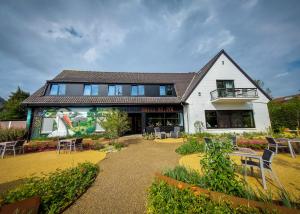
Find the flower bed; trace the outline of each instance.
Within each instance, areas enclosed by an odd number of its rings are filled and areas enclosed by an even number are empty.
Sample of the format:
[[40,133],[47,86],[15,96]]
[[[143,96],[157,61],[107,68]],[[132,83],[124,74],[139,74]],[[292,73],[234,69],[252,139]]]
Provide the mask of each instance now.
[[239,147],[243,147],[250,148],[256,150],[262,150],[266,148],[268,144],[266,140],[264,139],[258,138],[260,139],[253,139],[241,138],[239,139],[238,140],[238,145]]

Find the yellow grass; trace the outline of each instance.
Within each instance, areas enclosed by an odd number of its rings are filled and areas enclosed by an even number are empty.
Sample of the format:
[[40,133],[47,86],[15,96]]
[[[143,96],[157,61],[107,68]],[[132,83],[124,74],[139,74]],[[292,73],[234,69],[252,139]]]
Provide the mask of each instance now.
[[[286,190],[295,198],[300,198],[300,156],[293,158],[288,154],[277,154],[273,160],[273,168],[278,176],[280,181]],[[182,165],[188,168],[197,170],[201,175],[201,171],[200,160],[203,154],[193,154],[187,155],[182,157],[179,161],[180,165]],[[259,189],[263,191],[262,183],[259,171],[254,169],[254,176],[251,176],[249,170],[247,173],[246,182],[255,190]],[[279,185],[271,179],[270,173],[266,173],[267,184],[268,190],[271,190],[274,199],[278,199],[278,189]],[[240,157],[232,156],[232,160],[238,165],[240,165]],[[244,175],[238,174],[239,177],[243,178]]]
[[155,139],[154,142],[159,143],[182,143],[184,142],[184,138],[167,138],[165,139]]
[[94,151],[72,152],[71,154],[65,153],[57,154],[56,151],[50,151],[44,152],[34,153],[22,155],[18,155],[15,157],[7,157],[4,159],[0,159],[0,183],[4,183],[12,181],[29,177],[33,175],[38,176],[42,175],[42,173],[47,173],[55,171],[57,169],[63,169],[75,166],[79,163],[88,161],[93,163],[97,163],[105,158],[106,154],[105,152]]

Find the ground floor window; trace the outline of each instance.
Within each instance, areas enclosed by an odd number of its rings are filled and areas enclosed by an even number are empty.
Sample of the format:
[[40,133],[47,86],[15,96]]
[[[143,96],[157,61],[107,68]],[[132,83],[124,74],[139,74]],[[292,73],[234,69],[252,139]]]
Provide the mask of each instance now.
[[151,127],[164,126],[183,126],[183,117],[182,113],[147,113],[146,116],[146,125]]
[[251,110],[207,110],[205,111],[206,121],[206,126],[208,129],[219,128],[255,128],[254,118],[253,115],[253,111]]

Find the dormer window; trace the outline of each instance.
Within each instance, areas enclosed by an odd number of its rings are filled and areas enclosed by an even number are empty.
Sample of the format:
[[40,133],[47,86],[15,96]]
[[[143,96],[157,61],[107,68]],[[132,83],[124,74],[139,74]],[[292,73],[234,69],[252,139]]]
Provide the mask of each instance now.
[[51,84],[50,93],[50,95],[65,95],[66,89],[66,85],[64,84]]
[[172,85],[160,85],[160,96],[172,96],[173,94],[173,89]]
[[131,88],[131,96],[144,96],[145,92],[144,94],[145,91],[144,90],[144,85],[132,85]]
[[97,96],[99,93],[99,87],[100,86],[91,84],[88,84],[84,85],[84,96]]
[[109,85],[108,88],[108,96],[122,96],[122,85]]

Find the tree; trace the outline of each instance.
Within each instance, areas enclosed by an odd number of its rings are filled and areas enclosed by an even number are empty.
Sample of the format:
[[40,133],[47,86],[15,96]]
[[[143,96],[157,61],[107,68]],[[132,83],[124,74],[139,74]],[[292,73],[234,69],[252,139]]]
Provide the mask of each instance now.
[[129,122],[127,113],[117,110],[110,110],[105,114],[105,118],[101,119],[99,123],[101,127],[105,130],[106,134],[108,135],[110,139],[114,139],[119,137],[123,134],[130,129],[129,126]]
[[22,106],[22,102],[28,97],[29,97],[29,93],[26,92],[20,89],[20,87],[18,87],[16,91],[17,92],[12,92],[8,100],[4,103],[3,107],[0,112],[0,120],[9,120],[26,119],[26,110],[25,106]]

